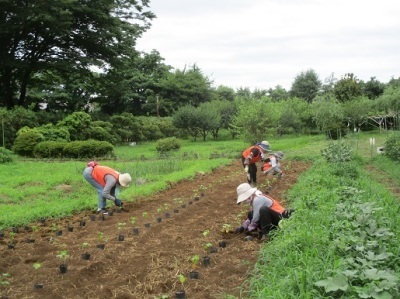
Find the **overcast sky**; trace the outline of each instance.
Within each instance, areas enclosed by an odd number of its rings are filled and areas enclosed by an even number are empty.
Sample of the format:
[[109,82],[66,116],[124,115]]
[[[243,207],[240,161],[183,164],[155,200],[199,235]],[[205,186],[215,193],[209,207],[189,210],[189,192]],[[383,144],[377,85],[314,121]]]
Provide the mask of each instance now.
[[222,85],[234,88],[267,89],[280,85],[289,90],[296,76],[310,69],[316,72],[322,82],[333,73],[338,80],[346,73],[354,73],[357,78],[367,81],[372,77],[386,84],[391,78],[400,78],[400,0],[337,0],[333,1],[321,0],[151,0],[149,10],[157,15],[150,28],[137,43],[137,50],[149,52],[153,49],[158,50],[165,63],[179,69],[195,64],[214,82],[214,86]]

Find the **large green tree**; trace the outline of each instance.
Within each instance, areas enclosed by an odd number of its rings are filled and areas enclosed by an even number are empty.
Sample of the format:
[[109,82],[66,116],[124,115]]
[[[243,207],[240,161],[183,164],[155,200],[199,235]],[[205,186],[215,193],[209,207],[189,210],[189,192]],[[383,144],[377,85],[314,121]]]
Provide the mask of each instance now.
[[333,90],[333,94],[334,94],[336,99],[343,103],[344,102],[352,100],[362,95],[361,83],[360,82],[358,78],[352,73],[347,73],[349,74],[346,74],[339,80],[334,84]]
[[311,103],[317,95],[321,89],[322,83],[317,74],[313,69],[309,69],[308,71],[302,72],[298,75],[295,78],[290,91],[290,95],[293,97],[297,97],[307,101],[309,103]]
[[136,39],[151,26],[149,22],[156,16],[145,8],[149,6],[149,0],[60,0],[56,1],[38,0],[0,0],[0,105],[11,108],[17,105],[24,106],[28,105],[27,97],[32,77],[45,71],[62,74],[69,70],[79,73],[89,70],[95,65],[99,67],[112,68],[121,58],[131,56],[134,49]]

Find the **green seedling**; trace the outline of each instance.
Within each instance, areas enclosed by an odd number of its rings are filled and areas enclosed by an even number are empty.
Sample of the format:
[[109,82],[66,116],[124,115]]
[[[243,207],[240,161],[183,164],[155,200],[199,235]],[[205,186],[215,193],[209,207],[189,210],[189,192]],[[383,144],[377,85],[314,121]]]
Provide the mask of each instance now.
[[208,229],[206,230],[202,233],[204,237],[206,237],[210,234],[210,230]]
[[89,243],[85,242],[83,243],[82,243],[81,247],[82,245],[82,249],[85,249],[89,247]]
[[192,264],[192,269],[195,269],[196,268],[198,263],[200,259],[199,255],[195,255],[191,257],[189,258],[191,259],[189,259]]
[[178,274],[179,280],[181,284],[183,289],[184,289],[184,284],[186,280],[186,278],[183,274],[179,274],[179,276]]
[[209,243],[205,243],[203,246],[203,247],[206,251],[213,246],[212,243],[208,242]]
[[17,234],[11,231],[9,233],[9,241],[12,245],[13,242],[14,244],[15,234]]
[[34,270],[35,268],[36,278],[36,283],[38,283],[38,270],[41,268],[42,264],[38,262],[35,262],[33,265]]
[[67,250],[62,250],[55,256],[61,259],[63,263],[67,263],[66,262],[69,256],[69,254]]
[[223,224],[221,231],[221,232],[226,233],[228,233],[232,231],[233,229],[232,230],[232,225],[228,224]]
[[142,215],[145,219],[148,215],[148,213],[147,212],[143,212]]
[[5,287],[10,285],[10,281],[11,275],[8,273],[3,273],[0,278],[0,298],[3,298],[2,292],[3,290],[3,285],[5,289]]
[[120,223],[119,222],[117,226],[118,230],[119,230],[123,229],[126,224],[127,223],[121,222]]
[[131,216],[130,219],[131,224],[134,225],[137,221],[137,217]]

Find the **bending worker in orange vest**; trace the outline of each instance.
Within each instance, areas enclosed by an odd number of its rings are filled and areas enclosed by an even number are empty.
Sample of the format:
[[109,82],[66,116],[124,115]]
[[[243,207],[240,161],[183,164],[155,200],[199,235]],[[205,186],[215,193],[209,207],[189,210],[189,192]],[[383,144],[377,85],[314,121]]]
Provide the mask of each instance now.
[[242,164],[247,175],[247,179],[248,183],[255,187],[257,179],[256,175],[257,173],[257,167],[255,163],[266,158],[266,153],[270,150],[268,141],[262,141],[262,142],[248,148],[242,152]]
[[279,179],[283,176],[283,172],[280,167],[280,162],[278,161],[282,159],[284,155],[282,151],[278,151],[278,152],[269,155],[264,161],[264,165],[262,166],[261,167],[261,171],[266,175],[270,174],[275,175],[277,175]]
[[101,212],[104,214],[108,214],[106,206],[106,200],[108,199],[113,201],[116,206],[122,206],[124,202],[116,197],[119,186],[128,187],[132,180],[129,173],[125,173],[121,174],[110,167],[98,165],[96,161],[90,161],[87,165],[83,172],[83,176],[96,190],[98,194],[98,206],[97,213]]
[[294,210],[286,209],[276,200],[270,196],[264,194],[256,188],[252,188],[248,183],[242,183],[237,188],[237,204],[244,202],[248,203],[252,206],[252,210],[248,214],[248,219],[242,223],[240,227],[235,230],[239,233],[246,231],[247,232],[257,231],[259,228],[262,233],[258,236],[263,240],[268,240],[268,233],[273,229],[277,227],[281,219],[290,217]]

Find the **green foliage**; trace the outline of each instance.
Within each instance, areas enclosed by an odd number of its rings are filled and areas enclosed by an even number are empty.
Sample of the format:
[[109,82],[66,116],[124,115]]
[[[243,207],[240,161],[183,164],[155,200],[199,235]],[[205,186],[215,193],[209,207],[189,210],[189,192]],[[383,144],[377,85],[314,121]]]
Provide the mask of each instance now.
[[252,99],[250,100],[237,100],[237,106],[238,112],[233,122],[234,126],[240,129],[241,134],[243,134],[243,139],[251,143],[261,140],[265,140],[271,130],[272,126],[275,122],[279,116],[279,111],[277,107],[273,105],[271,101],[267,99],[256,100]]
[[156,148],[157,152],[164,153],[169,152],[173,150],[179,150],[181,146],[181,143],[178,139],[174,137],[168,137],[170,138],[166,138],[158,140],[156,144]]
[[385,147],[384,152],[391,160],[395,161],[400,162],[400,134],[399,132],[395,132],[391,134],[390,134],[387,139],[385,143]]
[[65,127],[69,132],[71,140],[83,140],[87,139],[88,134],[89,136],[88,130],[90,127],[91,120],[91,116],[88,114],[84,112],[73,112],[73,113],[64,118],[63,120],[57,123],[58,128],[59,127]]
[[65,127],[57,127],[51,124],[47,124],[42,126],[33,128],[33,130],[38,132],[42,134],[44,136],[44,140],[47,141],[70,141],[70,134],[67,128]]
[[342,142],[339,142],[335,143],[330,143],[327,148],[322,149],[321,152],[322,156],[326,159],[326,161],[335,163],[342,162],[350,161],[351,159],[351,149],[349,145],[345,144]]
[[14,142],[13,148],[12,148],[15,153],[22,156],[33,157],[33,154],[35,146],[44,140],[44,136],[40,133],[37,132],[33,130],[28,130],[30,131],[23,131],[19,133]]
[[9,163],[14,161],[14,154],[10,151],[4,148],[5,147],[0,147],[0,164]]
[[360,83],[359,79],[357,79],[355,75],[351,73],[347,73],[349,74],[345,74],[343,78],[339,80],[334,84],[333,91],[335,97],[338,101],[343,103],[349,101],[350,101],[362,95],[361,83]]
[[[56,1],[49,7],[48,2],[40,0],[24,3],[17,1],[8,1],[3,3],[2,12],[9,17],[0,19],[2,35],[1,53],[7,53],[7,59],[1,59],[1,67],[8,75],[2,76],[2,85],[10,88],[0,88],[0,96],[3,101],[3,105],[11,108],[17,105],[28,106],[33,99],[36,109],[39,103],[50,99],[46,108],[58,111],[64,109],[79,111],[91,100],[90,95],[94,94],[94,86],[90,89],[85,83],[93,77],[90,70],[93,65],[101,66],[108,63],[111,70],[115,70],[120,64],[123,56],[130,60],[138,55],[135,49],[135,41],[150,26],[149,22],[156,16],[147,9],[149,5],[148,1],[109,1],[101,0],[96,2],[88,1],[77,2],[73,1]],[[50,90],[47,96],[41,96],[44,90]],[[18,45],[15,49],[9,45]],[[34,85],[37,90],[32,90]],[[53,86],[50,82],[55,82]]]
[[300,98],[310,103],[311,103],[318,93],[321,88],[322,84],[317,74],[314,70],[310,69],[305,72],[302,72],[298,75],[295,78],[290,91],[291,96]]
[[73,158],[87,158],[92,159],[90,158],[109,157],[115,157],[114,151],[114,147],[109,143],[105,141],[88,140],[86,141],[76,141],[70,142],[65,145],[63,153],[64,153],[64,157]]
[[311,106],[312,110],[313,119],[317,125],[320,130],[326,132],[334,132],[338,129],[342,128],[344,119],[344,114],[343,109],[335,98],[330,94],[324,94],[326,95],[317,96]]
[[64,156],[64,149],[68,143],[64,141],[65,142],[59,141],[45,141],[37,144],[34,149],[34,156],[38,158],[63,158]]

